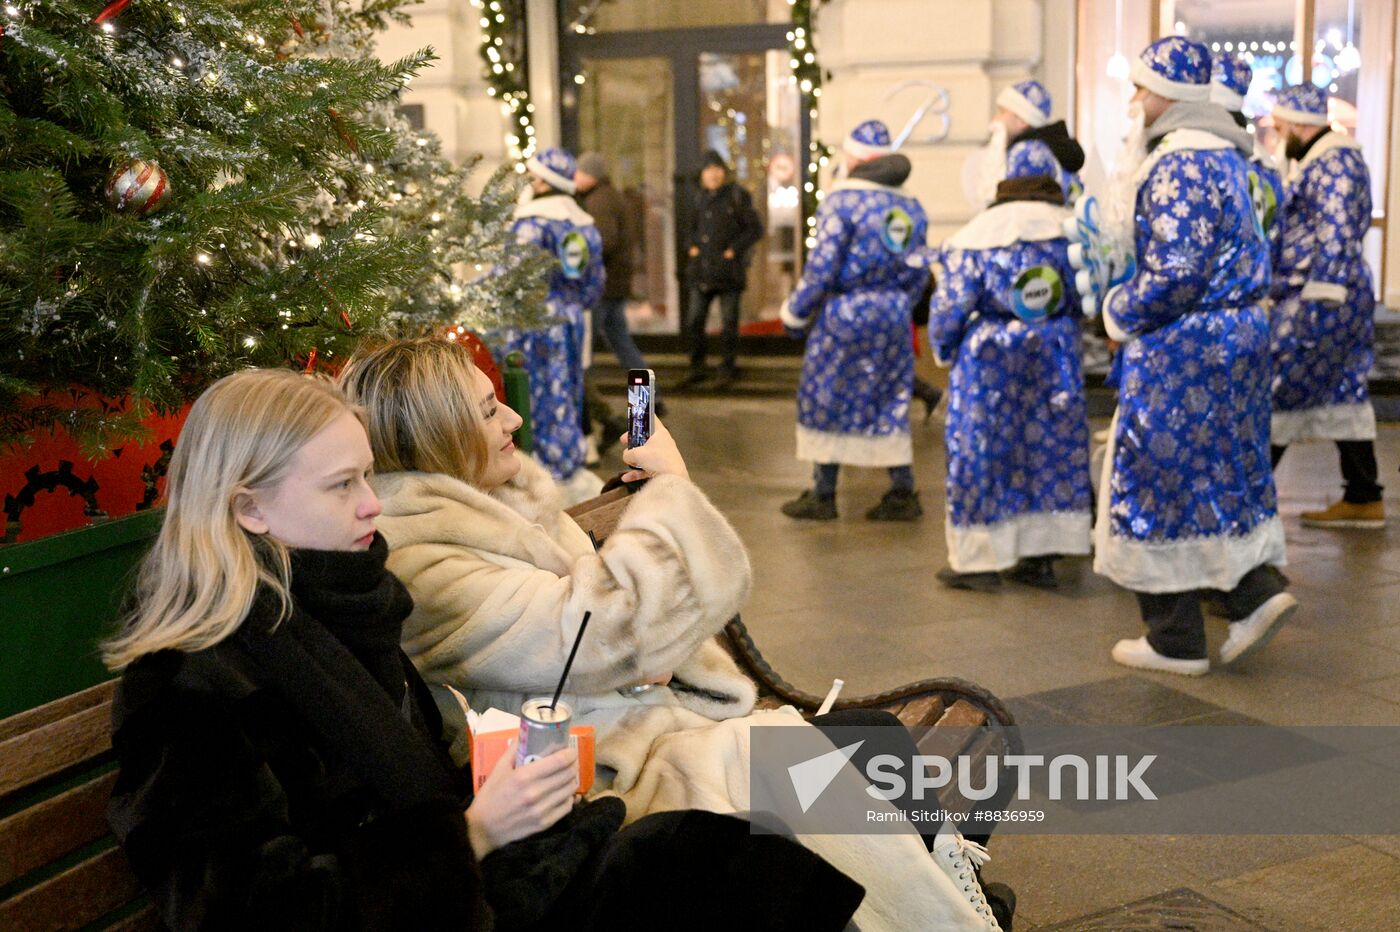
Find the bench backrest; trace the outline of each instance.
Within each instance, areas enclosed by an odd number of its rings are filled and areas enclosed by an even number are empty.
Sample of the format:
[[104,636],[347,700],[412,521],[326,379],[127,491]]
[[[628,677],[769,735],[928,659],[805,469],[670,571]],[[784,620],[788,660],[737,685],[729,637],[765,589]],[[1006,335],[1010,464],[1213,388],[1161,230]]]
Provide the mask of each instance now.
[[106,809],[116,777],[111,744],[111,706],[116,684],[115,679],[0,721],[0,928],[8,932],[43,932],[91,928],[130,931],[160,928],[157,912],[143,897],[140,885],[106,823]]

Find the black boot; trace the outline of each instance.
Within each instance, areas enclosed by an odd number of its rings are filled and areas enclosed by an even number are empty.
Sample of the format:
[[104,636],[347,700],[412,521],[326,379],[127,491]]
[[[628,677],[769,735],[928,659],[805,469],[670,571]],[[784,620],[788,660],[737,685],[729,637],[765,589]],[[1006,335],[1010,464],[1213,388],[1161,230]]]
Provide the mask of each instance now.
[[820,496],[811,490],[806,490],[796,499],[783,504],[781,508],[782,513],[795,519],[818,520],[831,520],[838,517],[834,499],[834,496]]
[[1006,575],[1013,580],[1037,588],[1051,590],[1058,588],[1058,581],[1053,568],[1053,557],[1048,556],[1022,558]]
[[676,387],[679,389],[689,389],[697,387],[706,381],[707,374],[704,368],[692,368],[686,377],[680,381]]
[[950,588],[982,592],[998,592],[1002,583],[999,574],[992,572],[957,573],[946,567],[936,572],[936,578]]
[[922,516],[923,512],[917,493],[910,489],[892,488],[887,491],[878,504],[867,511],[865,517],[873,521],[912,521]]
[[931,384],[916,376],[913,385],[913,396],[924,403],[925,408],[924,423],[929,420],[943,395],[942,391]]
[[1012,927],[1017,898],[1013,889],[1008,884],[997,882],[983,884],[983,892],[994,917],[1003,932],[1012,932]]

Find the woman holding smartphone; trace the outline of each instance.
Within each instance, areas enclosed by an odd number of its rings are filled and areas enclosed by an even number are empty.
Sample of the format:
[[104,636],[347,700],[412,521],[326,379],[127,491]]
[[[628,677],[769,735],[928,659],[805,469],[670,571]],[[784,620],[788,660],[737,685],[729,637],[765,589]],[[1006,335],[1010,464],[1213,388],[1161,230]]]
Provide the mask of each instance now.
[[[692,481],[674,441],[659,419],[648,442],[625,450],[626,480],[647,478],[599,549],[564,511],[557,488],[539,466],[515,451],[510,438],[521,419],[501,401],[464,347],[439,339],[395,341],[358,352],[339,377],[349,399],[365,408],[377,474],[373,483],[385,509],[378,522],[390,546],[389,565],[413,594],[415,608],[404,625],[404,649],[427,679],[463,690],[473,707],[517,711],[526,698],[552,692],[586,611],[592,614],[564,693],[578,723],[596,727],[596,789],[624,796],[631,819],[679,808],[748,812],[748,731],[754,724],[803,725],[794,710],[754,712],[755,688],[714,637],[738,611],[750,588],[751,572],[742,539]],[[933,828],[924,840],[918,835],[802,836],[805,844],[867,888],[856,922],[864,930],[995,928],[991,907],[971,877],[970,850],[950,828],[940,852]],[[893,716],[879,714],[832,724],[891,724],[912,750],[912,742]]]
[[751,835],[746,821],[692,811],[618,831],[624,808],[614,799],[574,806],[577,757],[569,750],[518,768],[498,766],[473,798],[470,770],[451,761],[435,701],[399,645],[413,599],[386,566],[387,546],[374,527],[381,505],[369,483],[373,461],[362,417],[330,384],[286,371],[246,370],[215,383],[194,405],[171,460],[164,525],[141,570],[133,611],[104,651],[108,665],[123,672],[114,708],[114,744],[120,766],[108,820],[170,929],[490,929],[712,927],[724,920],[713,894],[721,887],[768,927],[841,929],[861,897],[859,886],[784,837]]

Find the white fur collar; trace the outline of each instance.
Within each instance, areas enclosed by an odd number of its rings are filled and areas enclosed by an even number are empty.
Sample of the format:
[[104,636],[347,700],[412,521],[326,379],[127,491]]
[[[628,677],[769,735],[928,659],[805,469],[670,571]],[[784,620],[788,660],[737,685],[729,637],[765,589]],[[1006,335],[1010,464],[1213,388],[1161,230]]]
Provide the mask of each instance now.
[[1169,132],[1143,163],[1135,177],[1135,184],[1141,187],[1161,159],[1174,152],[1185,151],[1211,151],[1236,148],[1234,143],[1212,133],[1198,129],[1184,128]]
[[902,186],[892,186],[880,184],[876,182],[864,179],[844,178],[832,185],[831,192],[846,190],[884,191],[904,196],[905,192]]
[[1338,149],[1362,149],[1361,143],[1355,138],[1333,131],[1329,131],[1313,145],[1301,161],[1297,162],[1297,171],[1301,172],[1319,160],[1329,152]]
[[594,226],[594,220],[573,198],[562,195],[551,195],[540,198],[533,199],[518,206],[514,214],[515,219],[534,217],[569,222],[576,226]]
[[1005,203],[988,208],[948,239],[945,245],[949,248],[963,250],[983,250],[1010,246],[1019,241],[1041,242],[1065,237],[1063,222],[1072,215],[1066,207],[1044,202],[1019,201]]
[[451,544],[525,560],[566,575],[571,558],[560,547],[562,503],[558,488],[546,470],[529,457],[517,454],[522,468],[514,479],[489,494],[448,475],[419,472],[384,473],[374,477],[373,484],[384,509],[377,522],[391,549],[421,543]]

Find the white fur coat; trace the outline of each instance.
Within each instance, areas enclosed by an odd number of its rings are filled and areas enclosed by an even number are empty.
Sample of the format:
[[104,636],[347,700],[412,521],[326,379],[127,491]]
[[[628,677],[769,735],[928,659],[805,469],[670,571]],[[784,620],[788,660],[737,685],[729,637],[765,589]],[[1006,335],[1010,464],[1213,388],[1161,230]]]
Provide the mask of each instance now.
[[[653,812],[689,807],[730,814],[749,810],[749,726],[756,724],[804,724],[793,709],[752,713],[756,689],[713,638],[740,607],[751,585],[751,569],[739,536],[696,486],[680,477],[654,477],[629,503],[617,528],[596,554],[587,535],[563,512],[559,492],[544,469],[524,458],[517,479],[488,495],[447,476],[419,473],[384,473],[373,480],[384,509],[376,524],[391,548],[388,567],[406,584],[416,603],[404,629],[404,648],[429,683],[446,683],[464,692],[474,709],[517,711],[525,697],[552,693],[585,610],[593,612],[565,694],[575,711],[575,721],[596,727],[596,761],[616,775],[594,786],[622,796],[631,821]],[[987,928],[928,854],[917,834],[800,836],[800,841],[867,889],[853,926],[863,932]],[[665,672],[675,672],[673,684],[631,698],[615,690]]]
[[[714,639],[749,594],[751,571],[743,544],[731,526],[692,482],[672,475],[654,478],[632,498],[618,526],[596,554],[588,537],[563,511],[557,488],[543,468],[522,456],[518,477],[489,494],[441,474],[389,473],[373,480],[384,509],[376,524],[390,546],[389,567],[408,587],[416,605],[404,628],[404,648],[429,683],[446,683],[464,692],[473,708],[517,712],[524,698],[553,692],[585,611],[592,612],[565,694],[579,723],[596,727],[598,763],[617,772],[612,785],[623,790],[635,780],[652,738],[663,733],[749,713],[756,689]],[[674,683],[634,697],[619,695],[617,689],[672,672]]]

